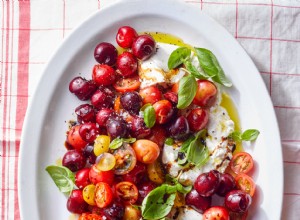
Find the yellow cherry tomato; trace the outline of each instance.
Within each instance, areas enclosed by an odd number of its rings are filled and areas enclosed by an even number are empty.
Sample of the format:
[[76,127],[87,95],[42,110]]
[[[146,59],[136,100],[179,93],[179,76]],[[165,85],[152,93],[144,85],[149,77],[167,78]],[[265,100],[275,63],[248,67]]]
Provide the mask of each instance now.
[[92,205],[92,206],[96,205],[95,200],[95,185],[93,184],[88,184],[90,185],[85,186],[82,192],[84,201],[90,205]]
[[110,137],[106,135],[101,135],[97,136],[97,137],[94,142],[94,153],[97,157],[98,156],[103,153],[108,152],[110,143]]
[[153,162],[155,163],[149,164],[147,166],[147,170],[149,179],[153,182],[159,184],[160,184],[164,183],[165,179],[164,178],[164,174],[160,163],[157,160]]
[[113,157],[115,156],[109,153],[101,153],[103,154],[99,155],[96,161],[96,166],[99,170],[103,171],[107,171],[111,170],[115,167],[116,161],[115,157]]

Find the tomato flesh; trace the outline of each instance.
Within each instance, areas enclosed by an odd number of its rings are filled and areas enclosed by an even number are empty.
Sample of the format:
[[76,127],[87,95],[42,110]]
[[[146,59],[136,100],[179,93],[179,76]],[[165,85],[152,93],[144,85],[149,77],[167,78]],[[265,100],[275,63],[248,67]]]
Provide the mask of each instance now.
[[237,174],[241,173],[245,173],[245,174],[249,173],[252,169],[254,165],[254,162],[251,155],[249,153],[245,152],[240,152],[236,154],[235,154],[231,160],[230,165],[231,170],[235,173]]
[[255,192],[256,185],[251,177],[246,174],[242,173],[241,173],[235,177],[237,188],[247,193],[248,193],[252,198]]
[[137,188],[133,183],[124,181],[119,183],[115,186],[116,192],[117,197],[121,199],[125,204],[133,204],[137,201],[138,197],[138,190]]
[[119,92],[123,93],[131,91],[133,91],[137,90],[140,86],[141,82],[139,81],[139,77],[138,75],[133,77],[127,78],[121,78],[114,84],[113,85],[115,89]]
[[103,208],[106,207],[112,203],[113,199],[113,194],[112,190],[108,184],[104,182],[100,182],[96,184],[95,191],[95,200],[96,204],[99,208]]

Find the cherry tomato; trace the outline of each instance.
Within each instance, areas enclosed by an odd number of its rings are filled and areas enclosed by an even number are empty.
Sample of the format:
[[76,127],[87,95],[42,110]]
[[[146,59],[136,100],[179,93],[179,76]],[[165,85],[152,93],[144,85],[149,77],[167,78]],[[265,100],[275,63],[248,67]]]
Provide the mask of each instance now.
[[150,164],[154,162],[158,157],[160,153],[160,149],[157,144],[149,140],[144,139],[140,139],[133,143],[133,148],[136,154],[137,160],[141,162],[146,164]]
[[200,108],[197,108],[197,109],[190,110],[192,111],[188,114],[187,118],[189,125],[190,129],[195,132],[199,131],[206,127],[209,118],[209,114],[208,110]]
[[147,104],[148,103],[153,104],[158,101],[162,99],[162,94],[160,90],[155,86],[151,86],[141,89],[139,93],[142,98],[143,104]]
[[148,140],[155,142],[158,146],[162,148],[167,137],[167,133],[165,129],[160,125],[155,125],[155,126],[151,128],[151,132],[150,136],[147,137]]
[[113,85],[115,89],[119,92],[123,93],[131,91],[133,91],[137,90],[140,86],[141,82],[139,80],[139,75],[128,78],[121,78],[114,83]]
[[84,168],[80,170],[76,173],[75,178],[75,185],[80,189],[84,188],[84,187],[90,183],[89,176],[90,168]]
[[137,201],[138,197],[138,190],[136,186],[133,183],[124,181],[119,183],[115,186],[116,192],[117,197],[121,199],[125,204],[130,205],[128,204],[133,204]]
[[129,48],[131,47],[133,42],[138,36],[138,35],[135,29],[129,26],[124,26],[120,27],[117,33],[116,37],[116,41],[119,46],[123,48]]
[[109,205],[113,202],[113,194],[112,190],[108,184],[104,182],[100,182],[96,184],[95,191],[95,200],[96,204],[99,208],[103,208],[108,206]]
[[235,177],[236,183],[236,187],[241,190],[247,193],[248,193],[252,198],[255,192],[256,185],[252,178],[246,174],[242,173],[240,173]]
[[116,160],[116,163],[114,171],[116,175],[123,175],[128,173],[132,170],[133,170],[135,166],[137,161],[136,154],[132,147],[128,144],[124,144],[121,147],[115,150],[114,150],[113,154]]
[[97,169],[101,170],[102,171],[107,171],[111,170],[115,167],[116,161],[115,157],[113,157],[115,156],[109,153],[103,153],[99,155],[96,160],[96,165]]
[[124,181],[128,181],[133,183],[137,185],[141,178],[146,175],[147,169],[145,164],[138,162],[137,162],[133,170],[132,170],[128,173],[124,175],[123,176]]
[[206,210],[203,215],[203,220],[230,220],[229,215],[229,213],[226,208],[225,208],[221,206],[215,206]]
[[193,100],[193,103],[198,106],[208,108],[210,107],[215,103],[218,91],[217,92],[217,88],[213,82],[206,80],[197,80],[197,89],[196,94]]
[[156,160],[155,162],[147,165],[147,170],[149,179],[153,182],[157,184],[162,184],[165,180],[164,173],[162,167],[162,166],[159,161]]
[[92,206],[96,205],[95,200],[95,186],[94,184],[90,184],[86,186],[85,186],[82,192],[83,196],[83,198],[87,204],[92,205]]
[[156,118],[156,122],[159,124],[164,124],[168,122],[171,118],[173,115],[173,111],[174,113],[173,107],[170,101],[166,100],[161,100],[157,102],[153,105],[154,111],[155,109]]
[[254,165],[254,162],[252,157],[249,153],[245,152],[241,152],[234,154],[233,158],[232,158],[230,163],[230,167],[233,172],[237,174],[242,173],[249,173],[252,169]]
[[105,182],[111,185],[114,181],[114,172],[113,170],[105,171],[101,171],[98,169],[97,169],[96,165],[93,165],[90,170],[89,177],[91,183],[96,184],[99,182]]
[[98,156],[103,153],[108,152],[110,143],[110,137],[106,135],[100,135],[95,139],[94,146],[94,153],[97,157]]
[[125,208],[125,212],[123,218],[123,220],[140,220],[141,218],[141,212],[138,208],[134,207],[131,205],[126,205]]
[[79,133],[80,125],[75,125],[68,131],[67,136],[67,143],[73,147],[75,149],[79,150],[83,150],[83,149],[88,143],[82,139],[82,138]]
[[103,219],[100,215],[88,213],[84,213],[80,215],[78,219],[79,220],[103,220]]
[[115,71],[112,67],[105,64],[98,64],[94,66],[92,76],[93,81],[98,85],[106,85],[104,86],[110,85],[114,83],[116,78]]

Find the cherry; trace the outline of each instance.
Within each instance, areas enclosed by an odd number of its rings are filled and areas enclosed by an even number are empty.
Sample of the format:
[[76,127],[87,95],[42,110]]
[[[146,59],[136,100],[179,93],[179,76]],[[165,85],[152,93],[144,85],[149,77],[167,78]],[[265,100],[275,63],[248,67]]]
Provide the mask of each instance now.
[[150,135],[151,131],[150,128],[146,127],[145,123],[144,122],[143,118],[136,116],[134,116],[130,124],[128,125],[131,136],[139,139],[144,138],[149,135]]
[[81,77],[75,77],[74,80],[73,78],[69,84],[69,91],[77,96],[78,99],[84,101],[89,99],[97,88],[96,84],[92,81],[89,81]]
[[193,189],[186,195],[185,199],[186,205],[190,206],[196,210],[197,211],[201,213],[202,213],[211,206],[212,198],[210,197],[204,197],[199,194],[195,189]]
[[90,144],[91,145],[87,145],[83,150],[83,154],[89,163],[90,164],[94,164],[96,159],[96,155],[94,153],[94,146]]
[[62,161],[62,165],[68,168],[73,172],[77,171],[81,169],[85,166],[86,162],[86,160],[82,152],[80,152],[76,150],[68,150],[63,157]]
[[87,211],[87,207],[88,207],[87,203],[85,202],[83,198],[82,191],[78,189],[76,189],[72,191],[70,196],[67,201],[67,208],[70,212],[78,214],[82,214],[82,213]]
[[132,27],[128,26],[121,26],[118,31],[116,36],[116,40],[119,46],[123,48],[129,48],[131,47],[133,42],[138,36],[137,32]]
[[212,196],[216,191],[219,185],[219,182],[220,174],[218,171],[214,170],[211,171],[206,173],[202,173],[202,174],[198,176],[194,184],[194,187],[197,192],[202,196],[207,197]]
[[137,203],[140,204],[142,203],[144,199],[152,190],[156,188],[156,184],[150,181],[142,183],[138,187],[139,195]]
[[122,137],[120,138],[127,136],[127,128],[126,123],[121,117],[111,116],[107,119],[106,126],[107,131],[111,138],[111,139],[115,139],[117,137]]
[[196,94],[193,100],[193,103],[198,106],[208,108],[214,105],[214,104],[216,100],[218,91],[217,88],[214,83],[208,80],[197,80],[197,89]]
[[224,197],[227,193],[235,188],[236,184],[235,180],[233,176],[227,173],[220,173],[220,182],[218,188],[216,192],[219,196],[223,196]]
[[94,122],[95,120],[95,112],[93,106],[88,104],[83,104],[75,108],[75,113],[77,116],[77,120],[79,123],[90,122]]
[[122,94],[120,99],[122,107],[129,112],[133,114],[138,114],[140,109],[142,106],[142,99],[138,92],[133,91],[131,92],[127,92],[123,94]]
[[91,122],[86,122],[88,123],[85,123],[80,126],[79,133],[83,140],[89,143],[91,143],[95,141],[97,135],[99,134],[99,130],[96,124]]
[[243,213],[247,211],[252,202],[252,200],[251,196],[243,191],[239,190],[233,190],[226,194],[225,199],[225,205],[228,210],[234,212],[239,213]]
[[156,47],[156,43],[153,38],[149,35],[140,35],[140,36],[136,38],[133,42],[132,47],[132,51],[135,56],[139,59],[141,60],[145,60],[149,58],[151,55],[155,53]]
[[128,77],[136,73],[138,68],[138,62],[134,55],[132,53],[128,52],[123,52],[122,54],[118,56],[117,61],[117,68],[120,72],[122,76],[127,77]]
[[76,173],[75,178],[75,185],[80,189],[82,189],[89,184],[90,184],[89,176],[90,168],[84,168],[80,170]]
[[164,95],[164,98],[169,101],[174,105],[172,106],[176,106],[178,102],[178,95],[176,93],[169,91],[170,92],[166,92]]
[[187,119],[190,127],[192,131],[196,132],[201,130],[206,127],[209,118],[209,114],[208,110],[200,108],[195,108],[197,109],[190,110],[192,111],[188,114]]
[[101,64],[105,64],[111,66],[115,65],[117,57],[117,51],[115,47],[111,44],[106,42],[102,42],[95,47],[94,53],[94,57],[97,62]]
[[105,108],[109,108],[113,106],[113,103],[115,95],[112,90],[111,90],[107,87],[101,87],[92,95],[91,99],[91,103],[95,108],[100,109]]
[[101,109],[96,115],[96,120],[97,124],[101,127],[105,127],[106,126],[106,122],[110,115],[111,116],[114,112],[114,110],[105,108],[103,109]]
[[100,86],[102,85],[106,86],[111,85],[115,82],[116,78],[115,71],[112,67],[105,64],[99,64],[94,66],[92,74],[92,78],[95,83]]
[[170,136],[176,139],[183,139],[187,137],[190,131],[189,129],[189,125],[187,120],[184,116],[180,116],[172,123],[169,129],[169,132]]

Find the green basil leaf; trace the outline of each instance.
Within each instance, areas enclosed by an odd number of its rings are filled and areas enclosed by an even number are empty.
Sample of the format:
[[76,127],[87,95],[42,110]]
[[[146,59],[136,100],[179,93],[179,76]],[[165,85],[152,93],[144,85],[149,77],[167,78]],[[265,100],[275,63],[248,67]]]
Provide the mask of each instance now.
[[230,136],[234,141],[242,141],[241,132],[239,131],[235,131],[231,133]]
[[144,199],[142,203],[142,213],[143,219],[151,219],[155,220],[163,218],[171,211],[176,195],[176,190],[177,192],[176,186],[166,185],[168,184],[164,184],[160,186],[151,191]]
[[232,84],[226,77],[223,70],[220,65],[217,59],[213,53],[209,50],[204,48],[195,48],[196,53],[201,67],[207,75],[209,75],[214,81],[223,85],[227,87],[231,87],[233,85]]
[[143,105],[141,109],[140,110],[140,111],[144,111],[148,106],[152,106],[150,105],[152,104],[148,103],[144,105]]
[[177,183],[176,186],[177,191],[181,193],[186,194],[188,193],[192,190],[192,186],[184,186],[179,183]]
[[168,137],[165,141],[165,144],[169,145],[173,145],[174,144],[174,140],[173,139],[169,137],[169,139]]
[[184,141],[180,149],[180,153],[181,152],[187,153],[188,147],[189,149],[190,144],[195,138],[195,136],[191,135],[188,139]]
[[197,133],[195,139],[191,142],[186,155],[187,156],[187,160],[192,163],[199,167],[202,166],[208,161],[209,157],[209,152],[207,147],[202,143],[201,139],[203,139],[206,135],[206,130],[204,129]]
[[195,78],[202,79],[209,79],[207,78],[211,77],[204,72],[200,72],[190,61],[185,61],[184,63],[186,68],[188,72],[192,74]]
[[154,108],[152,105],[150,105],[145,108],[143,113],[145,125],[149,128],[153,127],[155,124],[156,120],[156,116]]
[[110,143],[109,148],[115,150],[113,149],[117,149],[123,145],[123,138],[120,138],[118,137],[116,138]]
[[189,48],[185,47],[179,47],[171,53],[169,58],[168,61],[168,66],[169,70],[173,69],[177,67],[183,63],[184,61],[185,60],[189,58],[191,54],[191,50]]
[[192,102],[196,94],[197,87],[197,83],[195,77],[191,75],[190,75],[183,77],[179,82],[178,101],[177,108],[179,109],[183,109],[189,106]]
[[136,140],[136,138],[122,138],[123,142],[128,143],[134,143]]
[[46,170],[49,174],[54,182],[61,192],[65,193],[69,193],[73,190],[75,181],[75,176],[73,172],[66,167],[62,166],[58,166],[52,165],[46,167]]
[[245,131],[244,131],[242,135],[241,134],[241,139],[245,141],[252,141],[256,140],[258,136],[261,133],[258,130],[254,129],[249,129]]

